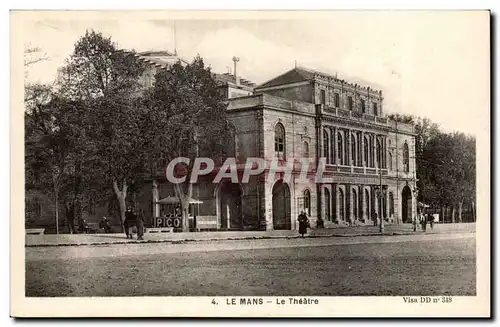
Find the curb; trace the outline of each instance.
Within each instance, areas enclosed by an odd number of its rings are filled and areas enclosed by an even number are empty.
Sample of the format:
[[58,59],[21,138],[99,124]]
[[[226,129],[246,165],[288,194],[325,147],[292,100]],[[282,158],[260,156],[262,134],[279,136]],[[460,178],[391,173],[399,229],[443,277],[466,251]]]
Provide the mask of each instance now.
[[[302,236],[296,235],[294,236],[261,236],[245,237],[223,238],[199,239],[161,240],[147,240],[139,241],[135,240],[111,242],[97,242],[75,243],[44,244],[35,244],[25,245],[26,248],[31,247],[50,247],[73,246],[104,246],[126,244],[133,244],[137,245],[144,244],[171,243],[169,244],[181,244],[201,242],[227,241],[250,240],[275,239],[300,239]],[[323,238],[346,237],[381,236],[392,236],[415,235],[424,235],[443,234],[441,233],[427,233],[423,234],[422,232],[394,232],[382,233],[378,232],[376,233],[365,233],[347,234],[315,235],[307,236],[304,238]],[[475,231],[463,231],[466,233],[475,233]]]

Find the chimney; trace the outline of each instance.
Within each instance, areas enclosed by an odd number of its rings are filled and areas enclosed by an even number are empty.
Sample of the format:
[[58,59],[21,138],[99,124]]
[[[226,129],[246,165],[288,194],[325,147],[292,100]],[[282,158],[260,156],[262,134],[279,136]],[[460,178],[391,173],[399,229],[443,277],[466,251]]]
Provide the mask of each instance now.
[[239,86],[240,84],[240,78],[238,74],[237,73],[237,62],[239,62],[239,58],[237,57],[233,57],[232,59],[234,63],[234,74],[236,82],[236,85]]

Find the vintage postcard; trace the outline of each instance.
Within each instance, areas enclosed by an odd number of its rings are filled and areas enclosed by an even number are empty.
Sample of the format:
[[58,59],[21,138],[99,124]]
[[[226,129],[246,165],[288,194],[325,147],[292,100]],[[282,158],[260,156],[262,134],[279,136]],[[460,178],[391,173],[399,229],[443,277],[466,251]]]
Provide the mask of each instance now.
[[15,317],[490,317],[490,11],[436,11],[11,11],[11,315]]

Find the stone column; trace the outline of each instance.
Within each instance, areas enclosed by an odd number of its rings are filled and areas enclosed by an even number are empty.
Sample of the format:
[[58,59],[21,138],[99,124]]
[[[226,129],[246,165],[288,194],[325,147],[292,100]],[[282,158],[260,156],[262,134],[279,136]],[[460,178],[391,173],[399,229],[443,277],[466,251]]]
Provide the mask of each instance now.
[[389,150],[388,141],[388,136],[384,137],[384,168],[388,168],[388,163],[387,165],[388,159],[388,148]]
[[389,193],[388,186],[386,185],[384,186],[385,192],[385,198],[384,196],[385,202],[385,210],[386,216],[389,220],[390,216],[389,198]]
[[325,220],[325,215],[324,217],[322,202],[323,204],[322,197],[323,195],[322,188],[321,184],[316,184],[317,203],[317,214],[318,218]]
[[377,146],[377,137],[376,133],[373,137],[373,154],[374,152],[373,159],[374,167],[379,167],[380,169],[379,164],[377,158],[377,150],[376,152]]

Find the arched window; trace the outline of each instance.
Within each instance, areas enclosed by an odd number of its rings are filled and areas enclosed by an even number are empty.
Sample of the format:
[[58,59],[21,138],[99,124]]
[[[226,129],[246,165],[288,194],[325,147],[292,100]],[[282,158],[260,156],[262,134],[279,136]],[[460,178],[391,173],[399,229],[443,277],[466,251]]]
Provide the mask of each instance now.
[[310,203],[311,205],[311,197],[310,192],[309,190],[305,190],[304,193],[304,210],[309,217],[311,213]]
[[349,157],[349,149],[350,151],[349,144],[349,136],[346,132],[346,135],[344,139],[344,148],[343,146],[344,152],[344,163],[345,165],[349,165],[350,158]]
[[277,157],[283,159],[285,158],[285,131],[284,127],[281,123],[277,123],[275,127],[275,152]]
[[370,197],[369,193],[367,189],[365,189],[365,209],[364,211],[366,215],[367,219],[370,219],[371,214],[370,209],[371,209],[370,204]]
[[376,148],[377,164],[379,168],[381,168],[383,167],[382,156],[382,149],[381,145],[380,140],[378,137],[376,140]]
[[334,96],[334,104],[336,108],[340,107],[340,97],[338,93],[335,93]]
[[332,220],[331,219],[330,210],[331,212],[331,202],[330,193],[328,189],[326,188],[324,188],[324,192],[325,208],[325,219],[328,221]]
[[404,172],[408,173],[409,171],[409,151],[408,144],[405,142],[403,146],[403,164]]
[[392,156],[392,155],[390,152],[388,157],[389,165],[389,170],[392,170],[393,169],[392,164],[392,159],[393,161]]
[[369,138],[366,136],[365,135],[364,142],[364,158],[365,166],[369,166]]
[[308,142],[304,141],[303,144],[303,157],[305,158],[309,158],[309,146]]
[[353,189],[352,192],[352,211],[353,219],[355,220],[359,218],[358,215],[358,200],[357,193],[355,189]]
[[323,132],[323,157],[327,158],[326,159],[326,163],[330,163],[329,148],[329,136],[327,131],[325,129]]
[[370,159],[369,157],[370,163],[370,167],[375,167],[374,162],[374,147],[373,149],[374,141],[375,141],[374,136],[371,136],[370,139],[370,145],[369,149]]
[[353,100],[352,96],[348,96],[347,101],[347,106],[349,110],[353,110]]
[[338,151],[337,149],[338,157],[338,163],[341,165],[345,164],[343,159],[344,157],[343,155],[344,151],[343,150],[343,142],[342,133],[338,132],[337,137],[337,145]]
[[355,135],[352,134],[351,137],[351,165],[357,166],[356,155],[356,139]]
[[340,187],[339,189],[339,220],[345,220],[345,199],[343,190]]

